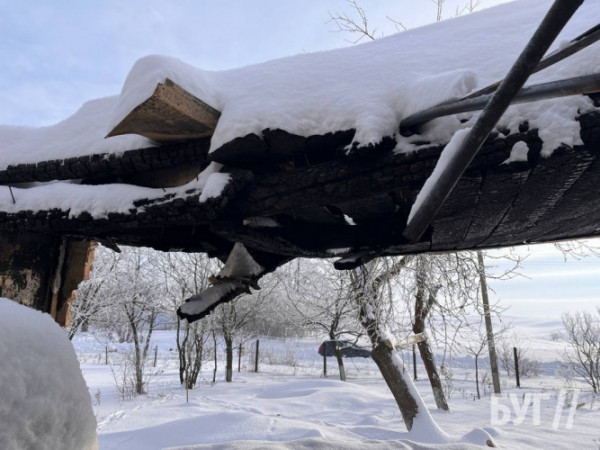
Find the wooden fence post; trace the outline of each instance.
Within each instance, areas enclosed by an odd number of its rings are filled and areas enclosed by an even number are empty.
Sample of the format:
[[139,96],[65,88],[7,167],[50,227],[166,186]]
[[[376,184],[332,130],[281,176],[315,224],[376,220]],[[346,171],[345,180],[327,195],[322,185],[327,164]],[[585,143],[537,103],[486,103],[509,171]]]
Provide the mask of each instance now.
[[414,378],[415,381],[418,380],[417,373],[417,364],[415,348],[415,344],[413,344],[412,347],[413,366]]
[[255,372],[258,372],[259,354],[259,339],[256,340],[255,359]]
[[517,387],[520,388],[520,379],[519,372],[518,355],[518,351],[516,347],[513,347],[514,361],[515,372],[516,382]]
[[238,372],[241,372],[241,361],[243,347],[242,349],[242,343],[240,342],[238,350]]

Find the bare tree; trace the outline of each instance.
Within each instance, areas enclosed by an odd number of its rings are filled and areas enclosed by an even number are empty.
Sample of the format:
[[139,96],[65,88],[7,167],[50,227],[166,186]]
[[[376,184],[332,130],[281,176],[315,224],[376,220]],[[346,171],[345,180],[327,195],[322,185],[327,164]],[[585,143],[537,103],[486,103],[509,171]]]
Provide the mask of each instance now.
[[378,37],[376,29],[370,29],[367,16],[365,10],[358,4],[356,0],[346,0],[350,7],[354,12],[357,17],[352,17],[347,13],[333,13],[329,12],[330,20],[336,24],[339,32],[344,32],[358,36],[359,37],[351,42],[355,44],[366,38],[372,40],[382,36],[381,33]]
[[514,349],[516,348],[516,357],[520,376],[528,377],[541,375],[542,371],[542,367],[540,361],[532,359],[528,356],[529,352],[529,348],[523,343],[523,339],[518,334],[514,333],[510,336],[506,335],[499,340],[498,357],[500,365],[508,376],[513,376],[515,367],[515,353]]
[[133,362],[135,374],[135,389],[137,394],[146,393],[146,380],[144,376],[152,334],[156,323],[165,293],[158,281],[151,262],[155,252],[149,250],[137,248],[127,248],[124,257],[117,273],[117,282],[120,287],[119,294],[122,308],[125,314],[132,336],[134,348],[134,355]]
[[268,279],[273,277],[268,277],[263,280],[263,288],[252,295],[244,295],[232,301],[219,305],[212,314],[215,324],[222,335],[225,343],[226,357],[226,381],[231,383],[233,374],[233,356],[234,340],[237,335],[242,332],[248,323],[265,313],[264,306],[271,292],[269,288],[273,289],[273,285],[268,282]]
[[[362,334],[359,329],[356,304],[353,298],[351,281],[347,272],[333,271],[329,262],[311,260],[307,263],[299,260],[294,262],[296,267],[288,265],[288,269],[282,277],[282,285],[285,286],[287,296],[291,301],[296,311],[296,316],[300,319],[303,326],[325,332],[332,342],[334,352],[337,362],[341,381],[346,381],[346,374],[341,351],[337,344],[338,339],[351,337],[357,339]],[[297,269],[294,274],[290,276],[293,269]]]
[[478,399],[481,399],[479,377],[479,359],[487,346],[488,342],[488,336],[483,323],[484,321],[482,316],[480,320],[474,324],[471,330],[464,341],[464,347],[467,353],[474,356],[476,393]]
[[[481,4],[481,0],[469,0],[461,7],[457,6],[455,15],[460,16],[467,13],[471,13],[475,11],[480,5]],[[440,20],[442,19],[438,19],[438,21]]]
[[[205,289],[208,285],[207,280],[216,267],[214,261],[209,259],[206,255],[197,253],[157,253],[154,263],[163,276],[163,280],[169,298],[174,310],[183,303],[186,298]],[[210,321],[199,321],[191,324],[186,321],[182,322],[175,317],[176,329],[176,345],[179,361],[179,376],[181,385],[185,383],[188,389],[192,389],[196,384],[198,375],[200,371],[204,354],[204,346],[208,338]]]
[[[417,289],[415,299],[415,310],[413,324],[413,331],[416,335],[425,333],[425,323],[436,301],[436,296],[440,286],[435,286],[429,290],[427,287],[427,272],[425,262],[422,258],[417,257],[416,283]],[[437,369],[433,353],[428,339],[423,339],[416,343],[423,361],[438,409],[449,410],[442,384]]]
[[600,308],[598,308],[595,315],[589,312],[566,313],[562,315],[562,320],[565,334],[564,338],[570,347],[570,351],[565,352],[564,360],[570,369],[585,380],[592,388],[594,393],[598,393],[600,389]]
[[102,246],[98,246],[94,258],[94,267],[91,273],[90,279],[83,281],[79,286],[76,293],[76,298],[72,305],[71,312],[71,321],[68,333],[68,337],[71,341],[78,331],[87,331],[89,326],[98,321],[103,315],[104,310],[112,307],[114,296],[109,292],[115,288],[114,283],[111,283],[111,273],[120,259],[118,254]]
[[396,276],[409,261],[411,257],[404,257],[393,261],[382,259],[373,261],[366,266],[361,266],[352,273],[355,290],[355,297],[359,310],[359,315],[361,323],[372,344],[372,356],[395,399],[408,430],[412,429],[416,420],[428,423],[428,427],[432,430],[439,430],[418,393],[403,362],[394,347],[391,335],[387,332],[385,324],[385,313],[387,308],[383,292],[391,277]]

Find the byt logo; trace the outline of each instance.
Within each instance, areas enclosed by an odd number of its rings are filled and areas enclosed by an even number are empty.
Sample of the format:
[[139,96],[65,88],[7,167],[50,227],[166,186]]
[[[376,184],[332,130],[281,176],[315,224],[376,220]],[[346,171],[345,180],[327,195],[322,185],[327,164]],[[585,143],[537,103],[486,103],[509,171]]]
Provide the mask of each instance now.
[[[491,424],[494,426],[500,426],[505,425],[512,421],[513,425],[520,425],[526,422],[531,407],[531,425],[538,426],[542,424],[541,417],[541,409],[542,401],[546,401],[551,400],[553,396],[549,393],[526,393],[522,395],[515,393],[510,393],[507,398],[502,398],[494,396],[491,399]],[[572,429],[580,391],[577,389],[566,390],[561,388],[557,397],[554,416],[552,424],[552,428],[556,430],[560,428],[565,404],[569,391],[572,393],[567,415],[564,424],[564,429]]]

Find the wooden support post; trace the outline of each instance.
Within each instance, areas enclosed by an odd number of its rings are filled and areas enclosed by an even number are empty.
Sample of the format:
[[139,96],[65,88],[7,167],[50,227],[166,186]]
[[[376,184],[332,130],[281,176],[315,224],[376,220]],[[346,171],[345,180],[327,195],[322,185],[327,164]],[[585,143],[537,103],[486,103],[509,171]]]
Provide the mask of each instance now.
[[9,233],[3,232],[0,236],[0,296],[8,298],[25,305],[50,314],[62,326],[68,326],[70,319],[70,303],[74,300],[77,287],[82,280],[89,278],[96,244],[90,241],[75,241],[53,235],[46,235],[38,233],[20,232]]
[[0,296],[8,298],[22,304],[44,312],[50,313],[52,304],[52,283],[56,270],[55,264],[58,258],[61,241],[59,237],[34,233],[22,232],[7,233],[3,232],[0,236]]
[[66,327],[70,325],[71,303],[75,300],[77,287],[83,281],[89,279],[91,271],[93,267],[93,261],[97,244],[92,241],[82,241],[66,240],[65,257],[62,267],[62,274],[60,280],[60,288],[57,300],[57,310],[55,319],[61,326]]
[[240,342],[238,350],[238,373],[241,372],[241,361],[243,346],[242,348],[242,343]]

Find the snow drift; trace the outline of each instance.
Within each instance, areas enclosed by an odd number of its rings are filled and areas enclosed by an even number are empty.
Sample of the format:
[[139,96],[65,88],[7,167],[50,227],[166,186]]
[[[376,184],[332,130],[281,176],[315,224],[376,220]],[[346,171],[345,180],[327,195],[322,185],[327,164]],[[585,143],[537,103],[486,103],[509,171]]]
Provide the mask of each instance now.
[[92,408],[90,396],[72,346],[63,331],[48,315],[18,304],[10,300],[0,298],[0,448],[8,450],[19,449],[35,449],[88,450],[97,449],[96,421]]

